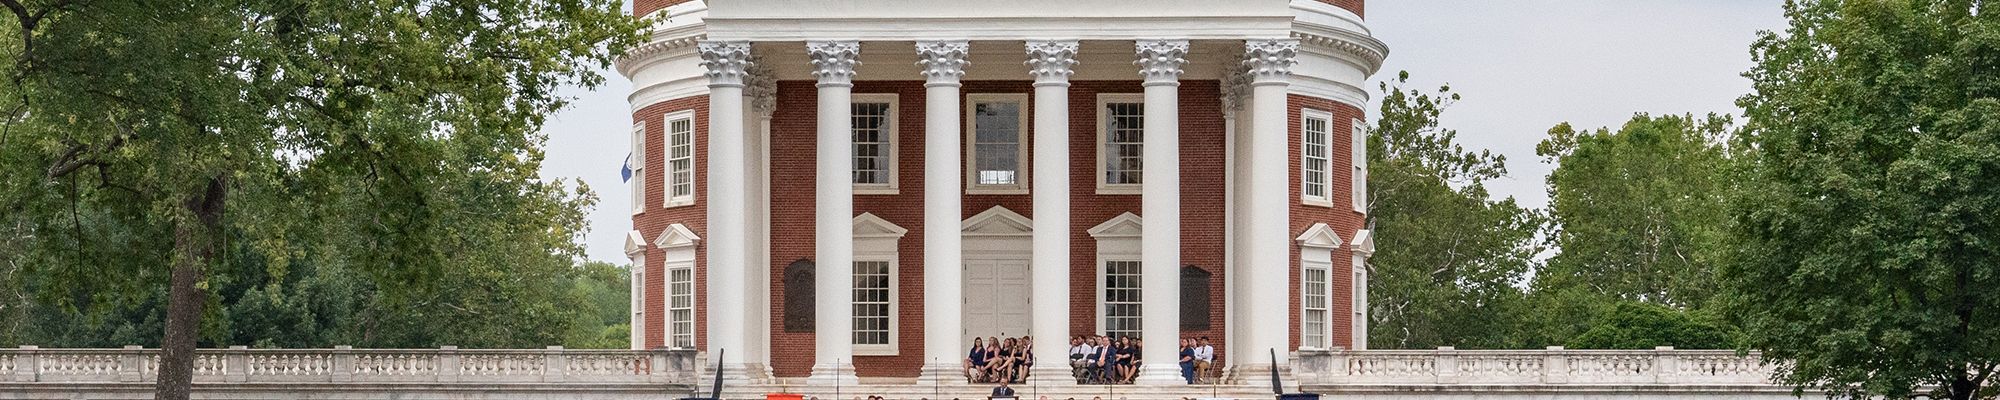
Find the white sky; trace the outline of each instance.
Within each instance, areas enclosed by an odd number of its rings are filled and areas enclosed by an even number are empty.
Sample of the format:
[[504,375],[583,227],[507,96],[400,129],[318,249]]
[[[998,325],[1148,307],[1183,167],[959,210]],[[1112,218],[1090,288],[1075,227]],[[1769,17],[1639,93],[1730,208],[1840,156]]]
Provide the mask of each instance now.
[[[1510,176],[1488,184],[1496,196],[1514,196],[1530,207],[1543,207],[1547,201],[1542,180],[1552,168],[1534,155],[1534,148],[1551,126],[1564,121],[1591,128],[1621,124],[1636,112],[1659,114],[1740,113],[1733,100],[1749,90],[1749,82],[1739,75],[1750,67],[1748,47],[1758,31],[1784,27],[1779,0],[1372,0],[1368,5],[1368,20],[1375,36],[1392,47],[1389,60],[1367,87],[1374,94],[1376,83],[1406,69],[1412,73],[1412,88],[1429,91],[1446,82],[1465,99],[1444,113],[1444,126],[1460,130],[1459,141],[1469,149],[1490,149],[1509,158]],[[594,91],[567,90],[577,101],[553,118],[545,129],[550,135],[543,177],[583,180],[597,192],[600,202],[590,213],[590,232],[585,239],[589,258],[624,264],[622,233],[630,229],[629,193],[618,172],[628,148],[630,82],[608,70],[606,84]]]

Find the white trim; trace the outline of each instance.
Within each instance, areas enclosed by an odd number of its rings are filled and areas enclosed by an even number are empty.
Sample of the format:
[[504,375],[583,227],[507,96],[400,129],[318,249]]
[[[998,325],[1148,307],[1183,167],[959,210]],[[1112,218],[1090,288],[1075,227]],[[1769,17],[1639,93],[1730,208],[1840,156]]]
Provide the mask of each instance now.
[[[1299,167],[1300,201],[1309,206],[1334,207],[1332,188],[1334,176],[1332,160],[1335,140],[1332,136],[1333,126],[1333,116],[1330,112],[1314,109],[1302,109],[1298,145],[1300,150]],[[1310,193],[1310,179],[1315,175],[1311,168],[1309,147],[1312,145],[1308,139],[1310,135],[1309,128],[1315,120],[1320,121],[1322,128],[1320,134],[1322,139],[1320,160],[1321,166],[1318,172],[1320,196],[1315,196]]]
[[646,259],[644,251],[634,253],[627,252],[633,262],[629,277],[630,281],[628,289],[630,301],[628,326],[629,330],[629,349],[644,350],[647,328],[645,319],[645,281]]
[[[899,94],[888,93],[851,94],[853,106],[876,103],[884,103],[888,105],[884,129],[886,148],[886,183],[854,183],[854,195],[899,195],[900,152],[901,148],[899,136],[900,128],[899,122],[900,114]],[[855,153],[850,153],[853,158]]]
[[641,254],[646,250],[647,242],[644,240],[642,232],[635,230],[627,231],[624,249],[625,253],[629,257]]
[[[1142,258],[1141,235],[1143,231],[1143,219],[1133,213],[1125,212],[1093,227],[1087,231],[1097,241],[1095,267],[1095,275],[1096,283],[1093,297],[1096,307],[1094,332],[1105,332],[1108,309],[1105,297],[1108,262],[1119,261],[1143,262]],[[1139,289],[1145,290],[1142,282]],[[1143,310],[1141,316],[1143,322]]]
[[1301,247],[1310,248],[1321,248],[1330,250],[1339,248],[1343,242],[1334,230],[1327,223],[1315,223],[1309,227],[1297,237],[1295,239]]
[[688,248],[693,246],[702,239],[684,225],[679,223],[674,223],[663,229],[659,236],[654,240],[654,245],[664,250],[670,250],[682,248]]
[[[696,282],[692,249],[671,251],[663,267],[663,281],[665,285],[663,304],[665,312],[662,346],[670,348],[697,348],[701,322],[695,309],[695,304],[698,300],[696,289]],[[675,294],[676,272],[687,272],[687,294]],[[677,329],[680,323],[676,316],[676,311],[685,311],[688,330],[684,333]],[[676,296],[686,296],[687,307],[675,307],[673,303]],[[671,253],[687,253],[685,259],[678,259]],[[688,340],[685,346],[675,342],[685,336]]]
[[900,314],[900,265],[899,242],[909,231],[872,213],[863,213],[853,218],[853,235],[854,239],[853,262],[857,264],[864,262],[884,262],[888,264],[889,299],[888,304],[889,332],[889,343],[885,345],[875,345],[853,344],[853,354],[860,356],[898,356],[900,341]]
[[[1029,125],[1029,113],[1030,107],[1027,94],[1017,94],[979,93],[966,95],[964,107],[965,139],[965,193],[970,194],[1025,194],[1029,193],[1032,166],[1029,152],[1031,129]],[[1017,113],[1019,117],[1017,128],[1017,167],[1014,185],[990,185],[978,183],[978,175],[976,146],[978,145],[976,108],[982,102],[990,103],[1003,102],[1013,102],[1019,106]]]
[[1351,198],[1354,211],[1363,213],[1367,212],[1368,164],[1368,138],[1367,129],[1362,120],[1354,119],[1350,121],[1352,134],[1351,139],[1351,161],[1352,166],[1351,187]]
[[[699,174],[700,164],[700,151],[699,134],[694,118],[694,110],[681,110],[663,115],[663,163],[663,194],[665,198],[661,208],[681,207],[694,204],[696,195],[700,190]],[[676,172],[672,166],[674,159],[672,152],[674,122],[686,121],[688,125],[688,153],[686,157],[688,164],[687,174],[691,180],[688,195],[675,196],[673,192],[678,182],[673,178]]]
[[646,154],[647,134],[647,121],[643,119],[634,124],[630,138],[632,149],[628,160],[633,176],[627,187],[631,192],[631,215],[639,215],[646,211],[647,198],[646,194],[647,186],[646,170],[647,160]]
[[[1109,105],[1114,103],[1125,104],[1137,104],[1142,105],[1140,115],[1144,118],[1143,107],[1145,98],[1143,93],[1100,93],[1097,98],[1095,112],[1096,116],[1095,163],[1094,171],[1097,195],[1134,195],[1141,194],[1143,183],[1107,184],[1109,164],[1105,157],[1108,137],[1108,127],[1110,115]],[[1143,125],[1139,127],[1141,134],[1141,146],[1143,146]],[[1142,163],[1141,171],[1145,168]]]
[[962,234],[966,237],[1032,237],[1033,224],[1031,219],[1002,206],[995,206],[983,212],[962,221]]

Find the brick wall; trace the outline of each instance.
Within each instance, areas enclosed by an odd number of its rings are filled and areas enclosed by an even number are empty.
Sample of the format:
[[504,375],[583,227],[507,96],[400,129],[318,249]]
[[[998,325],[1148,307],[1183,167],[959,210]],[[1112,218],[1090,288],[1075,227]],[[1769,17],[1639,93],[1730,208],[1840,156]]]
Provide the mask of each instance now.
[[[1348,346],[1352,337],[1353,276],[1350,245],[1354,235],[1363,225],[1363,215],[1353,211],[1352,202],[1352,121],[1365,117],[1361,110],[1350,105],[1325,99],[1291,94],[1288,119],[1291,219],[1289,235],[1294,238],[1315,223],[1327,223],[1341,238],[1344,246],[1332,252],[1329,282],[1332,292],[1329,324],[1333,324],[1331,341],[1334,346]],[[1333,195],[1333,207],[1306,205],[1302,200],[1302,125],[1304,108],[1328,112],[1333,115],[1329,132],[1332,140],[1330,166],[1334,171],[1327,188]],[[1288,339],[1294,349],[1301,343],[1301,248],[1295,241],[1290,243],[1290,276],[1289,317],[1292,322]]]
[[655,11],[666,8],[673,5],[688,2],[693,0],[632,0],[633,15],[644,16]]
[[[670,208],[660,208],[666,197],[666,128],[663,117],[667,113],[694,110],[695,153],[699,155],[707,153],[707,96],[702,95],[663,102],[646,107],[633,114],[635,124],[642,122],[646,125],[645,156],[648,165],[640,179],[646,179],[646,203],[644,213],[633,216],[635,230],[640,231],[647,242],[644,291],[645,320],[641,328],[645,333],[645,348],[653,348],[665,345],[665,252],[652,244],[667,227],[676,223],[683,224],[697,235],[706,237],[706,186],[696,185],[695,204]],[[696,348],[705,348],[706,294],[706,241],[699,241],[695,247]],[[696,182],[706,182],[707,172],[706,157],[696,156]]]
[[[910,231],[899,241],[898,356],[855,358],[857,375],[872,377],[917,377],[923,362],[923,234],[922,208],[925,95],[922,81],[868,81],[855,84],[855,94],[892,93],[899,95],[898,135],[899,195],[856,195],[855,213],[870,212]],[[1211,272],[1211,330],[1184,332],[1190,336],[1209,336],[1221,349],[1225,319],[1222,258],[1223,226],[1223,121],[1219,109],[1219,84],[1214,81],[1186,81],[1181,88],[1183,212],[1183,263],[1200,266]],[[1124,212],[1140,213],[1139,195],[1097,195],[1095,188],[1096,103],[1098,93],[1141,93],[1140,81],[1078,81],[1071,87],[1072,223],[1071,336],[1096,331],[1096,278],[1095,241],[1086,230]],[[779,377],[808,376],[813,361],[814,334],[783,332],[783,267],[796,260],[813,258],[814,193],[810,190],[774,190],[772,194],[772,368]],[[814,180],[817,97],[813,81],[780,81],[778,103],[773,117],[772,182],[773,188],[810,188]],[[961,199],[965,218],[999,205],[1024,215],[1032,215],[1032,195],[966,195]],[[1032,94],[1031,81],[1016,81],[971,81],[964,83],[964,94]],[[1044,337],[1044,344],[1062,344],[1067,338]],[[1023,112],[1032,115],[1032,96]],[[1032,123],[1022,133],[1032,139]]]
[[1364,0],[1319,0],[1319,1],[1352,11],[1356,14],[1365,17],[1364,8]]

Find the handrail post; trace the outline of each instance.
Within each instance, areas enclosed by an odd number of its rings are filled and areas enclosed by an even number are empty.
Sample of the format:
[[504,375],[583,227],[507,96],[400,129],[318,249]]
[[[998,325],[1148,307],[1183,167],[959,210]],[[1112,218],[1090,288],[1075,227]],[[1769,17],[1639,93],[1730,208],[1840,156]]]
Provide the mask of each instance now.
[[142,347],[137,345],[127,345],[122,347],[118,353],[118,372],[115,379],[119,382],[141,382],[145,361],[143,357]]
[[567,365],[563,352],[563,346],[548,346],[544,352],[544,364],[542,382],[563,382]]
[[1353,380],[1352,371],[1349,364],[1350,356],[1350,350],[1343,348],[1336,348],[1330,355],[1326,367],[1323,371],[1322,379],[1334,383],[1349,383],[1352,378]]
[[1452,384],[1457,382],[1458,362],[1457,352],[1453,346],[1442,346],[1437,348],[1436,353],[1436,363],[1434,367],[1436,377],[1439,384]]
[[39,363],[39,350],[38,346],[32,345],[20,345],[14,361],[14,375],[13,380],[17,382],[34,382],[38,381]]
[[357,366],[357,355],[352,351],[352,347],[347,345],[336,345],[333,350],[331,356],[331,378],[333,382],[349,382],[353,381],[353,374],[356,370]]
[[1670,346],[1657,346],[1654,350],[1653,367],[1654,383],[1662,384],[1675,383],[1674,379],[1677,372],[1678,365],[1678,361],[1674,347]]
[[1544,369],[1542,382],[1546,384],[1564,384],[1568,382],[1568,360],[1565,356],[1566,352],[1564,346],[1548,346],[1545,351],[1543,363]]
[[436,381],[450,383],[459,381],[462,373],[462,357],[457,346],[451,346],[449,345],[440,347],[436,360]]
[[246,346],[234,345],[228,347],[224,360],[224,382],[239,383],[248,382],[250,374],[249,350]]
[[676,375],[681,371],[670,370],[672,360],[670,360],[668,352],[663,349],[654,349],[650,350],[642,350],[647,356],[648,364],[638,372],[645,374],[645,382],[661,383],[668,382],[671,376]]

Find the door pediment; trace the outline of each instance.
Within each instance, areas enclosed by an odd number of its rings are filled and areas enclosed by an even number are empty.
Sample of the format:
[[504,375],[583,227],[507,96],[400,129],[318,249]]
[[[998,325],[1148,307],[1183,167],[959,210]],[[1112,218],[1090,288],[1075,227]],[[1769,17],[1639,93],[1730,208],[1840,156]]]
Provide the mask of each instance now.
[[962,221],[962,232],[964,236],[1032,236],[1033,227],[1032,220],[1001,206],[996,206]]

